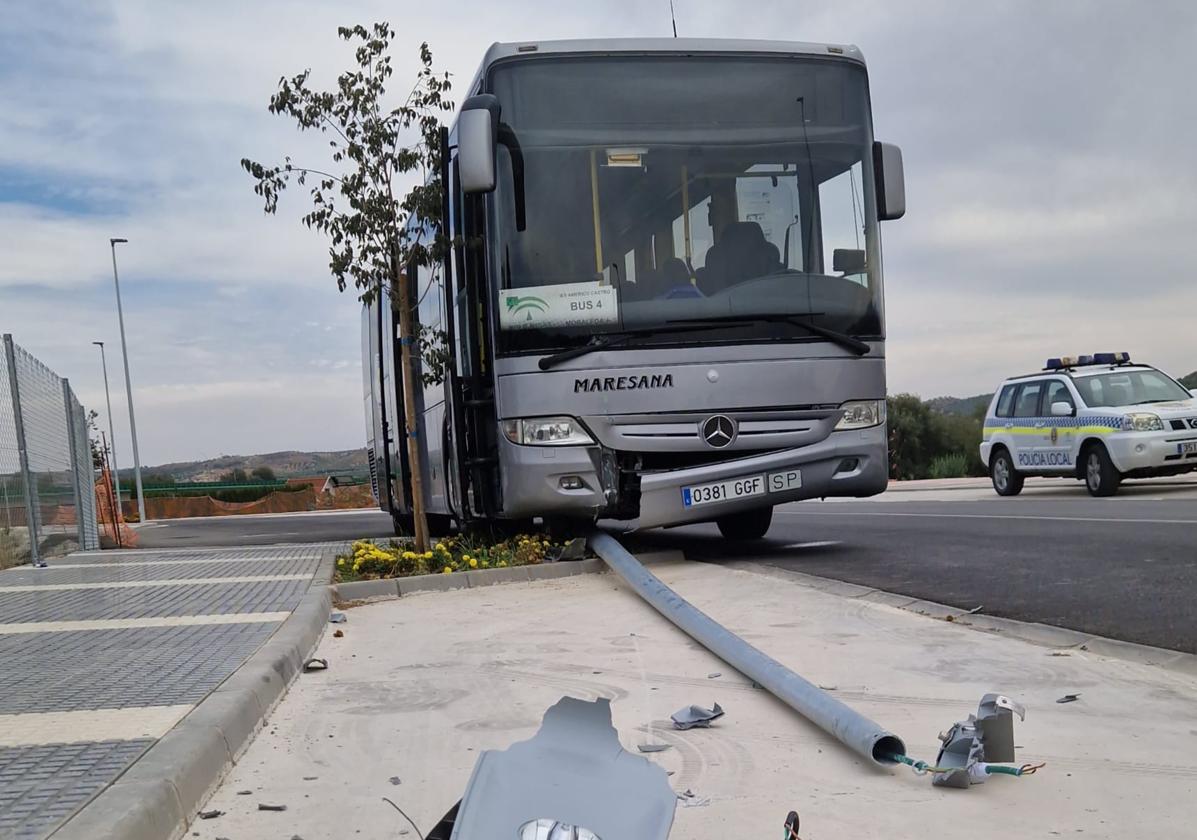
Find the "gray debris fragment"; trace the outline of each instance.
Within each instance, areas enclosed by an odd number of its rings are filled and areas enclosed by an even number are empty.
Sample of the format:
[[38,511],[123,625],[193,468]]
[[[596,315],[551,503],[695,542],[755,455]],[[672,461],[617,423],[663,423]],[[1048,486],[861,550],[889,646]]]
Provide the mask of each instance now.
[[652,753],[661,752],[669,749],[671,745],[667,744],[641,744],[637,746],[638,751],[642,753]]
[[1067,694],[1055,701],[1060,704],[1074,702],[1078,700],[1080,696],[1080,693],[1073,694]]
[[213,819],[222,816],[225,812],[216,809],[207,810],[198,812],[199,819],[204,820]]
[[671,716],[675,729],[686,730],[697,727],[709,727],[711,722],[723,716],[725,711],[715,702],[713,709],[706,709],[700,706],[692,705],[676,712]]
[[339,624],[347,622],[347,615],[343,612],[334,612],[330,614],[329,623]]
[[313,657],[304,662],[303,669],[306,672],[326,670],[328,667],[328,663],[327,659]]
[[714,679],[718,678],[722,676],[721,672],[714,672],[707,675],[707,679]]
[[397,786],[401,784],[401,779],[397,776],[393,776],[389,778],[389,783],[392,785]]
[[558,823],[585,830],[604,840],[635,837],[639,840],[667,840],[677,802],[663,770],[644,757],[623,751],[611,720],[609,700],[601,698],[593,702],[566,697],[548,709],[536,736],[500,751],[487,750],[481,754],[459,805],[452,833],[457,838],[516,837],[531,824],[534,830],[547,813]]
[[235,793],[242,796],[247,795],[252,795],[253,791],[251,790],[240,790]]
[[1013,734],[1013,715],[1025,720],[1025,708],[1019,703],[999,694],[989,693],[982,697],[977,714],[955,724],[945,733],[940,735],[942,745],[936,760],[936,767],[944,769],[932,776],[932,785],[967,789],[970,785],[984,782],[986,778],[985,764],[1015,761],[1015,748]]
[[258,810],[261,811],[282,812],[287,810],[287,806],[283,804],[275,805],[274,804],[258,803]]

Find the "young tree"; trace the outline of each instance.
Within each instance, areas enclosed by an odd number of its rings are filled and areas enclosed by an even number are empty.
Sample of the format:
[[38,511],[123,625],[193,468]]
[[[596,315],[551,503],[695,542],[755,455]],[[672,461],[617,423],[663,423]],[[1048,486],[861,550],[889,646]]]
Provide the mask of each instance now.
[[[311,87],[308,70],[280,81],[279,90],[270,98],[269,111],[293,118],[301,131],[318,131],[328,139],[331,167],[318,169],[293,163],[288,155],[280,165],[269,166],[244,158],[240,163],[254,180],[254,192],[263,198],[265,212],[275,214],[280,194],[292,182],[302,186],[313,180],[310,190],[311,210],[301,218],[306,226],[329,236],[330,268],[341,292],[352,285],[363,301],[388,301],[397,312],[401,338],[402,379],[411,481],[410,490],[416,547],[421,552],[429,547],[416,423],[412,347],[420,341],[413,327],[412,305],[405,273],[409,265],[427,266],[442,258],[448,245],[441,223],[440,142],[441,116],[454,108],[447,95],[451,87],[448,74],[434,73],[429,45],[421,44],[419,55],[421,67],[414,86],[397,108],[385,105],[387,84],[393,72],[388,48],[396,34],[386,22],[337,29],[339,38],[355,45],[355,65],[339,76],[334,91],[321,91]],[[400,195],[404,181],[418,178],[418,184]]]
[[265,482],[273,482],[277,480],[276,475],[272,468],[268,466],[260,466],[251,470],[251,476]]

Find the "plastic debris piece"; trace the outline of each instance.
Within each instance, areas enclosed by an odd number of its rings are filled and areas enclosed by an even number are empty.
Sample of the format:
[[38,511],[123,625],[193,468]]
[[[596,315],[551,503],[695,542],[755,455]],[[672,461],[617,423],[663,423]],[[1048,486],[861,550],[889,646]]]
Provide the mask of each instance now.
[[334,612],[330,614],[329,623],[339,624],[347,622],[347,615],[343,612]]
[[252,795],[253,791],[251,790],[240,790],[235,793],[242,796],[247,795]]
[[721,672],[714,672],[707,675],[707,679],[714,679],[718,678],[722,676]]
[[389,783],[392,785],[397,786],[401,784],[401,779],[397,776],[393,776],[389,778]]
[[319,777],[315,776],[306,776],[302,777],[304,781],[311,781],[318,780]]
[[711,710],[706,709],[700,706],[692,705],[676,712],[671,716],[675,729],[686,730],[697,727],[709,727],[713,721],[723,716],[725,712],[716,702]]
[[283,804],[276,805],[274,804],[258,803],[258,810],[261,811],[282,812],[287,810],[287,806]]
[[226,812],[216,809],[207,810],[198,812],[199,819],[206,820],[213,819],[222,816]]
[[1080,693],[1076,693],[1074,694],[1067,694],[1060,698],[1055,701],[1059,704],[1074,702],[1078,700],[1080,696]]
[[667,744],[642,744],[636,746],[640,753],[650,753],[661,752],[669,749],[671,745]]
[[327,659],[313,657],[309,659],[304,663],[303,668],[304,672],[320,671],[328,669],[328,663]]

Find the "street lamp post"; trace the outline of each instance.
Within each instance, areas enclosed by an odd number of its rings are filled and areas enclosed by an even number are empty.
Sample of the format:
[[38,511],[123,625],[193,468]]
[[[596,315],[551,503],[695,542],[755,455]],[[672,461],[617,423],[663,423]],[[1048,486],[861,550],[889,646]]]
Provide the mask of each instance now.
[[127,396],[134,463],[134,471],[139,517],[139,521],[144,523],[146,519],[135,418],[124,325],[120,294],[115,248],[115,244],[125,244],[129,240],[122,238],[110,238],[116,295]]
[[119,469],[117,463],[117,457],[115,451],[115,438],[109,388],[109,383],[106,366],[106,356],[103,341],[93,341],[92,343],[100,348],[102,360],[102,365],[109,426],[109,437],[111,441],[111,452],[113,476],[115,488],[115,495],[119,501],[120,496]]

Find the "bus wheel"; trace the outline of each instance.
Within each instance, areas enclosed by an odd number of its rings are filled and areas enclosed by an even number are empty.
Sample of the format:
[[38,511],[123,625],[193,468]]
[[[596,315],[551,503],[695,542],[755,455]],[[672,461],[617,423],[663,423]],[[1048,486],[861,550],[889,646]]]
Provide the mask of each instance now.
[[724,538],[731,540],[755,540],[764,537],[770,527],[773,513],[773,507],[769,506],[726,515],[715,519],[717,527]]
[[1122,476],[1112,462],[1105,447],[1099,443],[1094,443],[1086,448],[1083,458],[1086,485],[1090,494],[1095,497],[1111,496],[1116,493],[1122,480]]
[[1000,496],[1012,496],[1017,495],[1022,491],[1024,483],[1024,476],[1016,471],[1008,451],[1003,446],[995,452],[991,460],[990,473],[994,489]]

